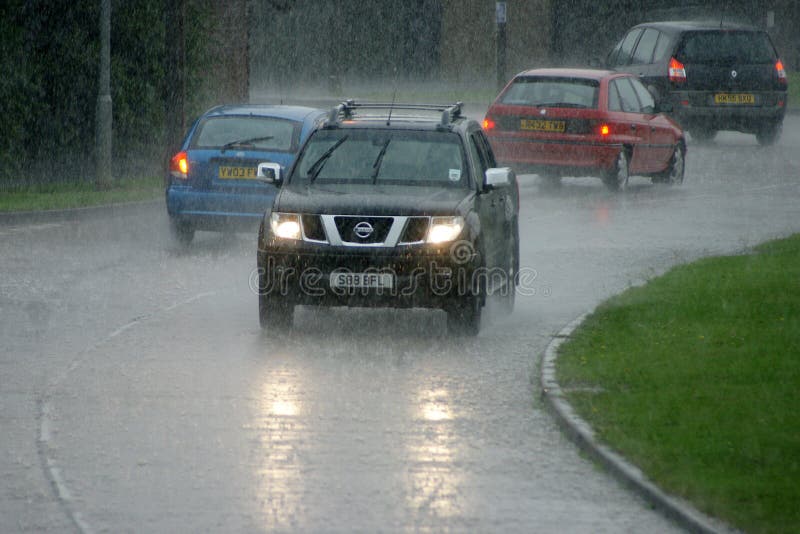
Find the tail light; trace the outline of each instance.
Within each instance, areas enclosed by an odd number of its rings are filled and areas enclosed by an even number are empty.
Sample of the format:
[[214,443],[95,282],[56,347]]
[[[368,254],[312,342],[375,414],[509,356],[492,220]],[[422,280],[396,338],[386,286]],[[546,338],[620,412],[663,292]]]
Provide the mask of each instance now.
[[608,124],[603,123],[599,125],[598,130],[599,134],[602,136],[608,136],[610,133],[610,128]]
[[173,156],[170,162],[170,172],[171,176],[177,179],[184,180],[188,179],[188,161],[186,151],[182,151]]
[[782,63],[779,59],[775,65],[776,72],[778,79],[779,83],[786,85],[787,83],[787,77],[786,72]]
[[496,126],[496,124],[494,120],[488,117],[486,117],[483,121],[482,126],[485,131],[493,130]]
[[673,57],[670,60],[669,64],[668,73],[669,81],[675,83],[681,83],[685,82],[687,78],[685,68],[683,64]]

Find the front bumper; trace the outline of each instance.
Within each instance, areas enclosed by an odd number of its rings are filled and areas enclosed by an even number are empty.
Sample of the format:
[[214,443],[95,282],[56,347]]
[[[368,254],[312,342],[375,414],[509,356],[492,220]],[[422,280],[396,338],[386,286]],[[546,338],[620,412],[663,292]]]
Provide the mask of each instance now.
[[[482,272],[475,267],[480,261],[466,242],[458,242],[448,247],[435,249],[423,245],[404,247],[399,250],[354,250],[350,247],[327,247],[324,251],[294,250],[260,250],[258,256],[259,292],[271,296],[278,296],[294,304],[340,306],[445,308],[461,299],[473,295],[481,281],[476,274]],[[373,281],[384,281],[371,287],[333,287],[330,281],[338,274],[370,274]]]

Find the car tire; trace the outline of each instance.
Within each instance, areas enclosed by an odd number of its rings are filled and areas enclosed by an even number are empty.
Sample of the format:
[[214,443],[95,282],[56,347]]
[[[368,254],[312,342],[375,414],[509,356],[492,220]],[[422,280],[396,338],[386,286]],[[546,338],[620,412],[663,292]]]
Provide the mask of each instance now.
[[189,223],[170,218],[170,232],[173,240],[182,246],[188,246],[193,240],[195,233],[194,227]]
[[782,124],[778,123],[763,127],[755,134],[757,142],[762,146],[770,146],[776,143],[779,138],[782,131]]
[[667,168],[664,172],[658,174],[653,177],[653,182],[660,183],[664,183],[670,185],[682,185],[685,173],[685,148],[682,143],[678,143],[674,149]]
[[629,181],[629,158],[627,150],[621,150],[615,160],[613,168],[604,172],[602,179],[609,190],[614,191],[623,192],[627,189]]
[[460,336],[475,336],[479,333],[482,310],[482,300],[480,294],[473,294],[464,297],[455,303],[450,304],[446,309],[447,317],[447,328],[449,333]]
[[710,128],[702,127],[697,127],[689,130],[692,139],[700,143],[704,143],[712,141],[715,137],[718,131]]
[[258,296],[259,310],[259,322],[262,329],[275,332],[289,329],[292,325],[293,319],[294,305],[290,303],[286,297],[279,295],[271,295],[262,274],[259,278]]
[[[519,278],[519,241],[517,233],[513,231],[508,243],[508,251],[509,263],[506,277],[507,281],[505,286],[500,290],[501,304],[501,312],[506,315],[510,315],[513,311],[515,306],[516,290]],[[511,228],[517,227],[515,222]]]

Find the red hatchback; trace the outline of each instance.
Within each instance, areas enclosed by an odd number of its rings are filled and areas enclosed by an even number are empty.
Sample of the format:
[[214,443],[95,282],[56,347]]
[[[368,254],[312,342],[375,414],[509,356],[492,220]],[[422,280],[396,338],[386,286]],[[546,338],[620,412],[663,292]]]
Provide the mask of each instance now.
[[683,182],[686,147],[683,130],[671,119],[657,110],[653,97],[635,76],[628,74],[602,70],[578,69],[536,69],[520,73],[505,87],[488,110],[483,125],[500,165],[513,167],[517,173],[537,173],[546,180],[557,182],[561,176],[599,176],[611,190],[625,190],[630,175],[649,175],[655,183],[679,184]]

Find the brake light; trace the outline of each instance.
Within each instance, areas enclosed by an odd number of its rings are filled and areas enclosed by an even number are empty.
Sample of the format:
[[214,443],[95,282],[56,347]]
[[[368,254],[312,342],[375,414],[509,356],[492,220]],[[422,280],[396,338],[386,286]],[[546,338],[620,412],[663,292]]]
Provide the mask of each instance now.
[[670,59],[668,71],[668,77],[670,82],[677,83],[681,83],[685,82],[687,78],[685,68],[683,64],[673,57]]
[[606,136],[610,134],[610,128],[608,124],[601,124],[599,128],[599,132],[601,136]]
[[188,178],[188,163],[187,154],[184,150],[172,157],[170,164],[170,174],[175,178],[185,180]]
[[484,130],[488,131],[493,129],[497,126],[496,125],[495,121],[487,117],[483,121],[482,125]]
[[775,65],[775,67],[778,79],[781,84],[787,84],[787,79],[786,72],[782,63],[779,59]]

